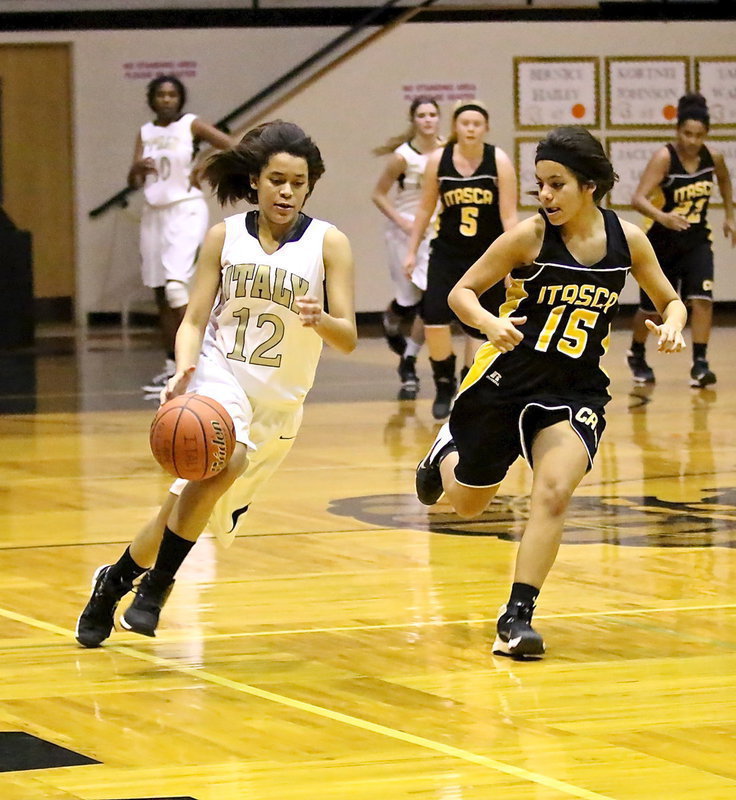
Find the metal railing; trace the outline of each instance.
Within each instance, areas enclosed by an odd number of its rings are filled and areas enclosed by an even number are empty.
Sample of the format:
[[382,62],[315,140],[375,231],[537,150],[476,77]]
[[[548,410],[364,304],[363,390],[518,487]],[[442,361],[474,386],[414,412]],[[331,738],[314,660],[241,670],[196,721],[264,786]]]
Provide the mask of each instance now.
[[[217,128],[227,132],[231,122],[259,105],[296,79],[304,75],[321,60],[334,53],[344,44],[355,37],[366,28],[372,25],[388,10],[399,4],[403,0],[387,0],[383,4],[373,9],[348,30],[339,35],[298,64],[284,73],[236,108],[214,123]],[[128,196],[139,189],[129,187],[125,187],[89,212],[89,218],[96,218],[111,208],[117,206],[126,206]],[[401,22],[436,2],[439,0],[424,0],[420,3],[409,7],[401,18]],[[382,29],[396,23],[396,19],[380,26]]]

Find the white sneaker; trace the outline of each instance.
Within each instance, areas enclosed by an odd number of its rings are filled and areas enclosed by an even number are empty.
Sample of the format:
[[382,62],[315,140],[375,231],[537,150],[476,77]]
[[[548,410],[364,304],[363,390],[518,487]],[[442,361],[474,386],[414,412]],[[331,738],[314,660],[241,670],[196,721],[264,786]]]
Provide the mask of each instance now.
[[141,387],[142,391],[146,393],[153,393],[160,392],[166,385],[168,381],[176,373],[176,363],[171,359],[167,358],[162,372],[152,378],[150,382]]

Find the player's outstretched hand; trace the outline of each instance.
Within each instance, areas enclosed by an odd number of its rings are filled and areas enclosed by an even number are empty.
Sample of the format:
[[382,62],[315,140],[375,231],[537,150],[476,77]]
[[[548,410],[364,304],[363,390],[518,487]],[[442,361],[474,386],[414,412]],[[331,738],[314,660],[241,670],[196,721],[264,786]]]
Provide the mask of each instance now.
[[196,367],[193,365],[184,370],[176,372],[168,381],[165,387],[161,390],[160,403],[162,405],[176,396],[186,393],[189,383]]
[[665,353],[678,352],[682,350],[686,345],[684,339],[680,330],[665,322],[659,325],[655,324],[652,320],[646,319],[645,323],[649,331],[655,334],[658,338],[658,350]]
[[296,305],[298,309],[300,319],[304,327],[316,327],[322,319],[323,308],[321,302],[315,297],[305,295],[296,299]]

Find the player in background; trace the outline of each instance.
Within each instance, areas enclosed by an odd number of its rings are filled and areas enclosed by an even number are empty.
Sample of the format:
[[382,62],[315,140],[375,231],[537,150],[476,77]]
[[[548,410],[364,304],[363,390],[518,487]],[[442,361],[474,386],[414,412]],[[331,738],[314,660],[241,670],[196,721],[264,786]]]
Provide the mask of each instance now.
[[[736,228],[732,198],[732,185],[723,155],[705,144],[711,123],[706,100],[698,93],[689,93],[679,98],[675,141],[658,149],[647,164],[632,199],[632,206],[651,220],[647,234],[665,274],[689,307],[692,342],[692,365],[689,384],[697,389],[716,383],[716,376],[709,366],[707,350],[712,325],[714,269],[711,228],[708,223],[708,209],[715,174],[724,206],[723,234],[736,245]],[[640,292],[640,304],[633,321],[631,346],[626,358],[636,383],[651,383],[655,381],[654,371],[646,361],[645,346],[648,331],[645,320],[658,320],[657,310],[645,291]]]
[[157,515],[141,530],[116,563],[100,567],[94,575],[92,594],[77,623],[76,638],[85,647],[97,647],[111,634],[116,606],[141,574],[134,599],[120,621],[125,629],[153,637],[177,571],[206,525],[219,537],[233,537],[258,489],[272,475],[292,446],[301,422],[304,400],[311,387],[324,341],[345,354],[353,350],[357,342],[353,292],[353,258],[347,237],[328,222],[306,216],[301,209],[325,169],[319,149],[298,125],[275,120],[249,131],[235,148],[211,156],[202,174],[216,190],[221,205],[246,199],[258,209],[233,215],[209,230],[200,254],[189,303],[176,338],[176,371],[162,392],[162,402],[188,391],[213,397],[230,413],[236,429],[235,451],[223,471],[203,481],[175,480]]
[[[566,511],[573,492],[592,465],[604,428],[609,379],[600,366],[620,294],[629,271],[652,298],[664,321],[659,326],[648,320],[647,327],[658,336],[658,349],[668,353],[682,349],[686,310],[660,268],[649,241],[639,227],[619,219],[615,213],[598,206],[617,178],[600,142],[583,127],[571,126],[554,129],[538,145],[535,157],[540,212],[499,237],[451,290],[449,301],[459,318],[487,336],[460,388],[449,418],[416,471],[416,490],[421,503],[434,505],[443,493],[459,516],[470,519],[484,512],[512,463],[523,455],[533,472],[529,515],[517,553],[515,571],[509,599],[500,612],[493,652],[518,658],[539,657],[544,653],[543,637],[530,625],[537,597],[559,550]],[[481,295],[509,275],[505,301],[496,315],[481,306]]]
[[[454,349],[450,324],[457,318],[447,301],[450,290],[464,273],[499,235],[517,223],[517,188],[515,171],[511,161],[503,150],[484,141],[489,129],[489,116],[485,105],[477,100],[461,100],[453,107],[452,132],[447,145],[431,154],[427,162],[421,198],[410,237],[405,265],[408,274],[412,276],[417,266],[417,252],[439,201],[440,209],[437,234],[431,241],[426,290],[422,302],[422,316],[436,391],[431,413],[440,421],[448,416],[457,386]],[[464,363],[467,369],[477,348],[483,340],[480,332],[464,325],[466,335]],[[489,309],[496,311],[503,296],[503,285],[493,288],[483,300]]]
[[174,371],[174,345],[176,332],[186,310],[196,257],[208,227],[208,210],[194,166],[198,143],[203,141],[219,149],[227,149],[232,143],[230,137],[192,113],[183,113],[186,97],[186,89],[180,80],[172,75],[160,75],[147,85],[147,102],[155,117],[141,127],[136,138],[133,160],[128,173],[128,185],[133,188],[143,188],[144,198],[140,229],[140,250],[143,285],[153,288],[166,357],[163,371],[142,387],[145,392],[158,394]]
[[[421,187],[428,156],[444,142],[438,134],[440,111],[437,99],[429,96],[418,96],[412,100],[409,109],[410,128],[372,151],[376,155],[390,155],[372,193],[373,202],[386,218],[385,235],[389,270],[394,286],[395,295],[382,317],[384,334],[391,349],[401,357],[398,370],[401,383],[398,399],[414,399],[418,393],[419,381],[416,371],[416,359],[424,340],[424,329],[418,310],[426,283],[429,240],[434,233],[430,226],[419,245],[416,258],[416,266],[410,279],[404,269],[408,241],[416,211],[421,195]],[[404,329],[409,329],[409,336],[404,336]]]

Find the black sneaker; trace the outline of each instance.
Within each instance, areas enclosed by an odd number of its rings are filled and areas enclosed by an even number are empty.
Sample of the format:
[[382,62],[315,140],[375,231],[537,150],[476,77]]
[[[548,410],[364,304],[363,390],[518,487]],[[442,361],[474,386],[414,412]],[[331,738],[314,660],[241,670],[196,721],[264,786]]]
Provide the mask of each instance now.
[[412,400],[416,399],[419,388],[419,379],[416,372],[416,356],[407,356],[401,358],[398,369],[398,373],[401,381],[401,385],[398,396],[398,400]]
[[698,359],[694,361],[690,374],[690,386],[696,388],[703,388],[716,383],[716,376],[709,368],[708,360]]
[[132,589],[132,582],[117,581],[107,577],[111,565],[103,565],[95,571],[92,583],[93,589],[92,594],[77,622],[75,634],[77,641],[83,646],[89,648],[95,648],[100,646],[102,642],[108,638],[114,626],[114,613],[122,597]]
[[436,382],[436,395],[432,407],[432,415],[435,420],[440,420],[445,419],[449,416],[457,386],[455,378],[448,380],[441,379]]
[[655,376],[652,368],[648,365],[644,356],[634,354],[630,349],[627,353],[627,362],[633,377],[635,383],[655,383]]
[[124,613],[120,621],[122,628],[145,636],[154,637],[161,611],[173,587],[174,579],[168,574],[151,568],[143,577],[137,587],[136,594],[132,604]]
[[497,635],[492,648],[493,654],[505,656],[521,660],[526,659],[540,659],[546,650],[542,636],[532,628],[531,621],[534,609],[533,604],[518,602],[510,606],[506,605],[501,607],[497,624]]
[[406,338],[400,331],[399,323],[394,322],[388,312],[384,312],[382,319],[382,325],[384,336],[391,350],[399,356],[403,356],[406,348]]
[[424,459],[417,465],[415,480],[416,495],[422,504],[430,506],[436,503],[443,493],[442,481],[440,471],[440,464],[446,455],[457,449],[452,438],[449,427],[449,423],[445,423],[440,429],[433,443]]

